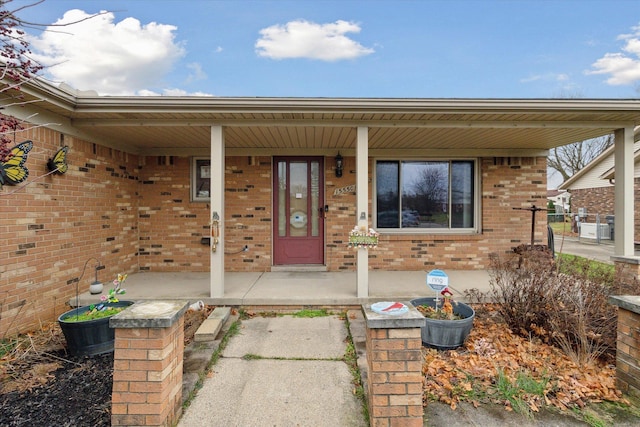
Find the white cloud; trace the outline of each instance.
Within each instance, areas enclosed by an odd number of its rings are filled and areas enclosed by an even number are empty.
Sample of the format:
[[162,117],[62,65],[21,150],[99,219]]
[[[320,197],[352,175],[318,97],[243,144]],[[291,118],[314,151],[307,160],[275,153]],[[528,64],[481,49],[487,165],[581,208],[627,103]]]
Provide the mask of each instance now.
[[588,74],[605,74],[611,76],[605,81],[611,85],[623,85],[632,84],[640,81],[640,26],[634,26],[632,34],[625,34],[618,36],[618,40],[625,40],[626,42],[622,48],[622,52],[614,53],[607,53],[591,65],[593,70],[585,72]]
[[184,90],[175,88],[166,88],[161,93],[154,91],[143,89],[145,90],[139,90],[135,95],[144,96],[174,96],[176,97],[193,96],[212,97],[216,95],[203,92],[193,92],[189,93]]
[[569,80],[569,75],[562,73],[548,73],[542,74],[532,75],[528,77],[520,79],[520,82],[524,83],[528,83],[538,81],[556,81],[560,82]]
[[115,24],[113,13],[107,13],[87,19],[90,15],[80,9],[68,10],[54,25],[76,22],[67,26],[49,27],[42,35],[31,40],[31,45],[38,61],[47,67],[46,72],[53,80],[64,82],[75,88],[82,90],[96,90],[99,94],[126,95],[142,93],[141,88],[152,86],[162,86],[163,78],[172,68],[175,62],[185,54],[183,47],[174,40],[177,27],[152,22],[143,26],[136,18],[127,18]]
[[201,64],[197,63],[189,63],[186,67],[191,70],[187,78],[187,84],[195,81],[204,80],[207,78],[207,74],[203,70]]
[[178,96],[182,97],[187,96],[206,96],[210,97],[214,95],[203,92],[195,92],[189,93],[181,89],[166,89],[162,92],[164,96]]
[[354,23],[341,20],[327,24],[318,24],[304,20],[290,21],[284,25],[276,25],[265,28],[260,31],[261,36],[255,44],[256,52],[259,56],[275,59],[300,58],[316,59],[326,61],[335,61],[347,59],[351,59],[370,54],[375,51],[371,48],[367,48],[346,36],[347,33],[360,33],[360,26]]

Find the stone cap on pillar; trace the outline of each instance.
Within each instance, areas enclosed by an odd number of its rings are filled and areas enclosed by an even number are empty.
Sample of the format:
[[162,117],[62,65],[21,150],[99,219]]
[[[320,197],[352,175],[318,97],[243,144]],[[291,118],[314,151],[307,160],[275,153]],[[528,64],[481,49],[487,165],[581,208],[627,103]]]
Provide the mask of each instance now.
[[186,311],[189,305],[189,301],[183,300],[152,300],[138,302],[110,318],[109,325],[112,328],[164,328],[172,326]]
[[609,296],[609,303],[611,304],[635,313],[640,314],[640,296],[632,295],[622,295],[618,296]]
[[372,304],[366,304],[362,306],[366,322],[368,328],[373,329],[390,329],[413,328],[420,328],[426,325],[426,319],[409,301],[399,301],[409,309],[407,311],[401,314],[383,314],[375,312],[371,309]]
[[636,265],[640,264],[640,257],[638,256],[621,256],[613,255],[609,258],[614,262],[616,262],[629,264]]

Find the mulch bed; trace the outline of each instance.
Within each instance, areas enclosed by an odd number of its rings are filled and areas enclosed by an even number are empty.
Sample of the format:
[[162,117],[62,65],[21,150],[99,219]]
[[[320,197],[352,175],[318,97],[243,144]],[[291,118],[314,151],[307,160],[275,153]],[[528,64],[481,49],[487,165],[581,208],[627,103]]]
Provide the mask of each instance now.
[[[51,426],[98,427],[111,425],[111,398],[113,379],[113,353],[91,357],[72,357],[66,353],[64,338],[56,322],[34,333],[26,336],[20,346],[0,359],[0,426]],[[207,317],[214,307],[208,306],[202,311],[187,311],[185,318],[185,345],[190,343],[198,327]]]

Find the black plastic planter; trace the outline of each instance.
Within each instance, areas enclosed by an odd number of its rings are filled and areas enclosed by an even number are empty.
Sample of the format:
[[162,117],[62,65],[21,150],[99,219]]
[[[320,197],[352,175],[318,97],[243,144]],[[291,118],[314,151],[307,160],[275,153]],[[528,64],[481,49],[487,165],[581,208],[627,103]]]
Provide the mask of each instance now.
[[[76,322],[74,321],[66,321],[66,319],[72,318],[89,310],[89,306],[84,306],[66,312],[59,316],[58,321],[66,340],[69,353],[76,356],[91,356],[108,353],[114,351],[115,331],[109,325],[109,320],[111,316],[93,320]],[[105,303],[110,307],[127,307],[135,303],[132,301],[121,301],[114,303]]]
[[[425,326],[421,328],[421,337],[424,345],[441,350],[449,350],[457,348],[463,345],[472,328],[475,315],[475,311],[468,305],[460,302],[453,304],[453,313],[463,318],[458,320],[443,320],[426,318],[426,322]],[[410,301],[414,307],[425,305],[435,308],[435,298],[418,298]]]

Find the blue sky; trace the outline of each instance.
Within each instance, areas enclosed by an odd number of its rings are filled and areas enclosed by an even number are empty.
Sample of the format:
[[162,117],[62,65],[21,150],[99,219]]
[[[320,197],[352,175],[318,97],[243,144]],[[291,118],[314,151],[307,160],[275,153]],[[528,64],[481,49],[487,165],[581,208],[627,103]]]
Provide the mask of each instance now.
[[[32,45],[38,59],[48,65],[49,77],[55,82],[64,82],[79,90],[94,90],[101,94],[126,95],[136,94],[238,96],[487,98],[640,98],[640,0],[591,0],[485,1],[481,0],[421,1],[325,1],[87,0],[81,1],[47,0],[40,4],[20,11],[17,16],[32,22],[47,24],[63,20],[76,20],[104,10],[110,13],[52,31],[32,31]],[[34,1],[15,0],[8,5],[11,9]]]

